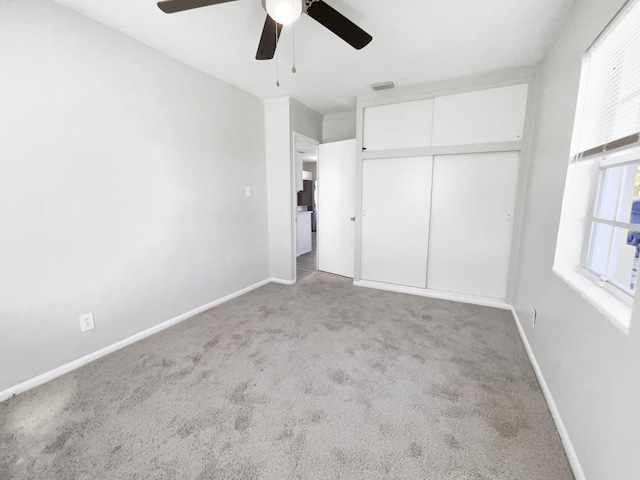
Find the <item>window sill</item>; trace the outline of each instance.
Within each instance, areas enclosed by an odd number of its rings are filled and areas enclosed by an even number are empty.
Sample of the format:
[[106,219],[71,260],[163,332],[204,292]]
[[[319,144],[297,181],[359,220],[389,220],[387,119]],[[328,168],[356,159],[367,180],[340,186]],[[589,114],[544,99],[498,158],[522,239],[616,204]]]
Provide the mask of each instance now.
[[591,280],[579,273],[569,269],[554,268],[553,272],[566,283],[583,298],[598,310],[602,314],[606,317],[620,330],[624,333],[628,335],[630,324],[632,307],[627,304],[602,288],[598,286]]

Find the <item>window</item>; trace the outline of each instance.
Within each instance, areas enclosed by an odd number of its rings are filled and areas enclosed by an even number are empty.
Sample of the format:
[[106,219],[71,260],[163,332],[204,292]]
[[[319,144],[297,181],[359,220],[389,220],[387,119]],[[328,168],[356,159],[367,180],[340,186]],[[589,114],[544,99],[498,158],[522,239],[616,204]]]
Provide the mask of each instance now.
[[[586,245],[583,263],[585,269],[596,277],[598,284],[602,286],[611,285],[613,294],[621,293],[632,296],[635,288],[640,248],[640,157],[632,152],[614,155],[600,161],[596,197],[592,212],[589,233],[590,238]],[[620,163],[621,159],[628,162]]]
[[596,281],[597,285],[605,288],[621,298],[631,301],[635,291],[640,245],[640,30],[640,0],[634,0],[627,3],[620,13],[588,50],[584,60],[580,94],[581,110],[577,118],[574,134],[574,161],[592,164],[597,171],[596,180],[592,193],[593,198],[582,254],[582,270]]
[[583,76],[581,82],[581,95],[582,111],[574,135],[577,140],[574,150],[584,156],[595,155],[611,149],[628,145],[637,139],[637,134],[640,130],[640,1],[634,0],[627,3],[621,12],[605,31],[596,40],[587,52],[583,66]]

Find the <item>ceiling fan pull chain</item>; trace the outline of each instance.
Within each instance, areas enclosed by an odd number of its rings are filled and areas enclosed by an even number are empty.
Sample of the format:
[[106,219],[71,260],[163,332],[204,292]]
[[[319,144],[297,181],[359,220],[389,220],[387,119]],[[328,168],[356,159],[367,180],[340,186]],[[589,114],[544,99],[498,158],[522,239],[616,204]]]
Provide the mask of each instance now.
[[[292,40],[293,58],[292,73],[296,74],[295,55],[295,21],[292,25]],[[294,6],[293,6],[295,1],[302,1],[300,0],[292,0],[292,11],[294,10]]]

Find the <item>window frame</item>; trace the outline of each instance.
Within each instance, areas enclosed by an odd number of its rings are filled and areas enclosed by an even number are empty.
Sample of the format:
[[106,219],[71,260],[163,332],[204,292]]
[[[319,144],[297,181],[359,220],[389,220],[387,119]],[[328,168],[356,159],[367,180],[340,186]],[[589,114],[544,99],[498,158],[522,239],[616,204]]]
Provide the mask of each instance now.
[[[590,192],[589,212],[585,219],[585,227],[579,269],[580,273],[594,281],[597,286],[602,288],[632,306],[638,281],[634,282],[634,287],[632,292],[617,284],[617,280],[608,278],[611,271],[611,264],[618,252],[620,246],[615,244],[617,229],[623,229],[628,232],[640,231],[640,226],[619,220],[626,172],[621,176],[615,192],[615,212],[612,220],[598,216],[598,202],[602,195],[606,193],[606,186],[603,182],[603,175],[608,169],[636,164],[640,167],[640,131],[631,134],[621,138],[614,138],[607,142],[581,151],[584,143],[585,125],[589,106],[592,98],[602,94],[597,90],[591,91],[593,80],[597,85],[601,80],[600,76],[592,76],[592,67],[594,55],[610,35],[614,34],[629,13],[640,9],[640,0],[628,0],[600,33],[585,52],[582,62],[578,106],[574,123],[571,149],[572,153],[572,160],[577,162],[588,159],[595,162],[594,167],[597,171]],[[611,229],[608,240],[604,273],[599,272],[590,266],[596,225],[608,225]],[[616,110],[624,103],[617,99]]]
[[[638,281],[635,282],[633,291],[629,292],[607,277],[614,247],[613,242],[616,227],[630,231],[640,231],[640,224],[634,224],[617,220],[621,205],[621,193],[624,176],[621,176],[616,193],[615,219],[611,220],[597,216],[597,204],[601,189],[603,188],[602,179],[603,172],[612,168],[636,165],[640,168],[640,142],[636,141],[637,145],[631,144],[617,148],[608,153],[602,154],[597,158],[595,167],[598,171],[591,189],[591,195],[589,215],[585,221],[586,225],[582,247],[580,271],[597,285],[631,306],[635,297]],[[607,255],[607,267],[604,274],[597,272],[589,266],[589,256],[592,244],[594,224],[610,225],[612,229]],[[632,137],[638,136],[635,133]]]
[[[606,91],[597,90],[607,77],[601,60],[608,57],[600,57],[598,63],[594,65],[594,54],[630,13],[640,9],[640,0],[627,0],[583,54],[576,108],[570,147],[570,159],[567,172],[553,266],[553,272],[586,301],[594,307],[624,333],[628,335],[634,302],[640,276],[636,276],[633,295],[624,290],[625,281],[616,263],[630,253],[624,246],[626,241],[622,240],[619,227],[630,231],[640,231],[640,225],[625,222],[629,184],[625,183],[624,178],[629,179],[628,172],[624,172],[616,191],[614,216],[603,210],[596,211],[599,190],[608,191],[616,182],[608,184],[602,181],[602,172],[610,167],[640,163],[640,125],[618,132],[626,137],[601,136],[599,126],[608,126],[607,117],[598,116],[610,114],[600,106],[610,106],[614,122],[617,114],[626,114],[620,108],[620,99],[616,97],[616,103],[597,104],[598,100],[608,99]],[[589,257],[595,224],[610,225],[612,230],[607,244],[601,243],[606,249],[606,266],[597,255]],[[587,267],[589,261],[594,261],[591,265],[598,269],[603,268],[622,288],[611,282],[600,280],[600,274]],[[624,81],[637,81],[635,73],[630,77],[624,77]],[[620,37],[615,37],[613,45],[626,45],[619,42]],[[606,143],[594,146],[591,139]],[[636,65],[636,57],[629,57],[632,65]],[[607,194],[604,198],[613,200],[614,194]],[[613,220],[604,219],[599,215],[603,215]],[[637,30],[629,30],[634,36]],[[606,201],[600,206],[607,207]]]

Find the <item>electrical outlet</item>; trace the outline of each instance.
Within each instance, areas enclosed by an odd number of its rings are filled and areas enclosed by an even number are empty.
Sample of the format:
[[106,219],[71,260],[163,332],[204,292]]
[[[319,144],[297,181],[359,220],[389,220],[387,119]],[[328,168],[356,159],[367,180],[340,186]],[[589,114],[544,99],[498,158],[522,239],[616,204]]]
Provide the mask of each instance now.
[[532,308],[531,311],[531,318],[533,327],[535,327],[536,326],[537,312],[535,308]]
[[80,316],[79,319],[81,332],[85,332],[85,331],[93,329],[95,327],[93,313],[91,312]]

